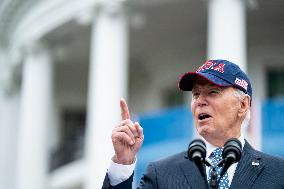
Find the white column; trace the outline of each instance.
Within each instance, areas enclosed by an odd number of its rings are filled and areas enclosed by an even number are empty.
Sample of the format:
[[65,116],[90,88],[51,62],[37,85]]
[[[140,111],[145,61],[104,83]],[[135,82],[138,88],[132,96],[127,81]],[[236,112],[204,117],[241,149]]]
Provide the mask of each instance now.
[[[246,38],[246,1],[242,0],[208,0],[208,58],[211,59],[226,59],[231,61],[239,65],[245,72],[247,71]],[[242,128],[242,132],[245,137],[250,141],[258,148],[261,135],[260,131],[261,125],[252,118],[252,124],[246,128]],[[259,112],[258,108],[253,107],[252,111],[252,115],[257,115]],[[251,132],[256,131],[258,132]]]
[[4,188],[14,188],[15,182],[15,168],[17,154],[16,153],[17,146],[18,122],[18,112],[19,102],[17,93],[12,95],[13,96],[0,95],[0,150],[0,186]]
[[246,9],[244,0],[208,0],[208,30],[207,28],[208,35],[208,59],[226,59],[231,61],[239,65],[242,69],[246,71],[246,20]]
[[0,115],[0,184],[1,188],[7,188],[11,189],[15,188],[15,175],[16,151],[17,141],[18,111],[19,103],[17,91],[8,90],[14,87],[10,86],[13,84],[12,79],[13,81],[12,75],[12,71],[9,64],[8,57],[3,54],[0,54]]
[[261,119],[262,113],[262,102],[258,98],[254,98],[252,102],[251,113],[251,122],[250,126],[247,131],[247,136],[249,141],[252,146],[258,150],[261,150],[262,146],[262,123]]
[[127,86],[127,74],[128,42],[127,40],[128,36],[126,19],[124,10],[121,4],[111,1],[107,1],[97,9],[98,13],[93,24],[92,32],[91,53],[89,79],[88,103],[86,143],[86,150],[87,176],[85,186],[86,189],[101,188],[105,174],[111,158],[113,154],[113,150],[111,142],[111,130],[120,122],[120,114],[119,99],[126,96]]
[[46,180],[48,160],[47,143],[47,131],[51,118],[51,112],[53,85],[53,68],[49,53],[46,49],[38,44],[34,44],[29,47],[23,64],[22,83],[21,105],[20,110],[19,141],[18,150],[17,189],[42,189],[46,188]]

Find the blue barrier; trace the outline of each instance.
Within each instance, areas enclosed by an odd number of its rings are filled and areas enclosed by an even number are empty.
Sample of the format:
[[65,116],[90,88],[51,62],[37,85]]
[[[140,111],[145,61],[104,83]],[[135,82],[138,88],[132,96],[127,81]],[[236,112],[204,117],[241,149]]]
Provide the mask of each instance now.
[[283,145],[284,141],[284,100],[282,99],[269,99],[271,100],[266,100],[262,105],[262,151],[271,154],[284,157],[284,149]]

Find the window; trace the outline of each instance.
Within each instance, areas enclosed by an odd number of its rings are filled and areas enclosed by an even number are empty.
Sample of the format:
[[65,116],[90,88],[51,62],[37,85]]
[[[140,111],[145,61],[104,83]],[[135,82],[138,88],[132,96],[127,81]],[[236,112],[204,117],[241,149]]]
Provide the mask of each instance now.
[[284,68],[276,70],[272,70],[268,71],[267,83],[268,89],[268,97],[272,98],[279,97],[284,97]]
[[176,86],[175,86],[171,88],[167,88],[169,89],[163,91],[163,102],[165,107],[172,107],[176,106],[181,105],[184,103],[184,99],[183,92],[179,90]]
[[86,112],[85,110],[77,109],[66,109],[62,111],[61,116],[61,131],[60,142],[57,149],[55,149],[51,156],[51,164],[50,169],[53,170],[61,166],[71,162],[79,159],[83,157],[84,151],[84,145],[86,118]]

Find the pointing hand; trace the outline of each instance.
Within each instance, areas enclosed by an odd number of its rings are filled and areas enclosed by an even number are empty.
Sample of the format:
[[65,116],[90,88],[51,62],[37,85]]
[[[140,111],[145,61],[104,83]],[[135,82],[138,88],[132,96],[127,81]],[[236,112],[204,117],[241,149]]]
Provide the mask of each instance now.
[[113,129],[112,136],[111,135],[113,146],[115,151],[115,155],[113,159],[114,163],[125,164],[132,164],[134,160],[136,155],[141,147],[144,140],[143,129],[138,122],[133,123],[130,119],[130,115],[128,107],[125,100],[121,99],[120,101],[121,115],[122,120],[118,126]]

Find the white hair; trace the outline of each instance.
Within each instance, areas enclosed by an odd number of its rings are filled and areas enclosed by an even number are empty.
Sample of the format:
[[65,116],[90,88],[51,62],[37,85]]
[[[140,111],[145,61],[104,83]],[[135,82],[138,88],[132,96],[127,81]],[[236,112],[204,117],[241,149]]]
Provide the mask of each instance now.
[[[246,115],[243,121],[242,122],[241,127],[242,129],[246,129],[249,125],[250,120],[251,116],[251,114],[250,107],[249,107],[246,113]],[[248,94],[245,94],[242,90],[238,89],[235,88],[235,96],[238,97],[241,101],[245,99],[246,96],[248,96]]]

